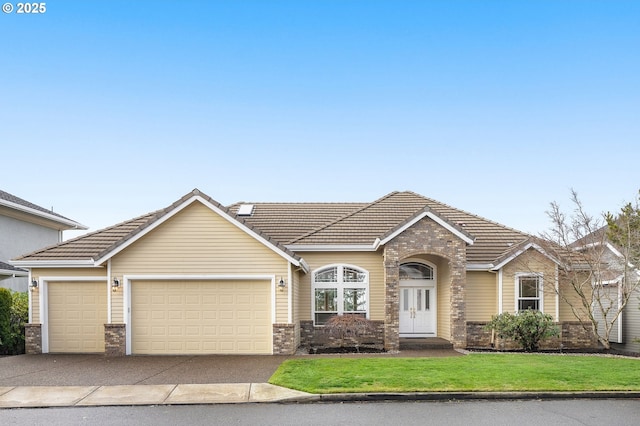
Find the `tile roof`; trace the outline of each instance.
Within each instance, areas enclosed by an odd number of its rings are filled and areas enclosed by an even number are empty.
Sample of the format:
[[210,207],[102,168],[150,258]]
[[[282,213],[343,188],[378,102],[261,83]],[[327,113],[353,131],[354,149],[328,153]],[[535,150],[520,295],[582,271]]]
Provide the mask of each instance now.
[[[249,223],[273,236],[281,238],[280,242],[287,245],[372,245],[376,238],[383,238],[423,211],[431,211],[457,229],[475,239],[474,244],[467,247],[467,262],[472,263],[490,263],[510,251],[514,245],[528,239],[529,235],[473,214],[460,210],[410,191],[391,193],[369,204],[357,203],[350,205],[330,203],[306,203],[277,204],[277,210],[272,210],[273,203],[250,203],[255,205],[253,215],[244,219]],[[314,218],[317,226],[311,230],[312,221],[307,222],[308,227],[297,227],[297,221],[307,217]],[[292,212],[285,220],[278,214],[282,211]],[[292,229],[307,231],[296,236]],[[322,219],[326,219],[325,223],[317,225]],[[351,211],[347,211],[349,206],[353,207]]]
[[0,261],[0,271],[5,271],[10,272],[8,271],[23,272],[27,272],[26,270],[19,268],[13,266],[7,263]]
[[[371,203],[236,203],[226,208],[204,194],[195,190],[166,208],[139,217],[24,256],[18,260],[82,260],[99,259],[129,240],[195,194],[204,197],[216,206],[280,249],[298,259],[296,255],[284,246],[307,245],[372,245],[377,238],[382,239],[401,227],[422,212],[432,212],[458,230],[474,239],[474,244],[467,247],[467,263],[490,263],[506,255],[518,244],[531,237],[524,233],[409,191],[391,193]],[[236,216],[241,204],[253,204],[254,208],[251,216]]]

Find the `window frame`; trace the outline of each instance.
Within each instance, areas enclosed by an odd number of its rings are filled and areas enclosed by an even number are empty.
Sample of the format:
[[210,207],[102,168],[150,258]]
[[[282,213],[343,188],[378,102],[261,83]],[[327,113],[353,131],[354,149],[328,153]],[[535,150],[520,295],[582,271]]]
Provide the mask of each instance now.
[[[318,320],[318,314],[329,314],[327,318],[333,315],[354,314],[364,314],[365,318],[370,319],[369,278],[369,272],[361,267],[349,264],[329,264],[316,269],[311,273],[311,313],[314,326],[321,326],[325,325]],[[320,311],[316,309],[316,290],[336,290],[336,311]],[[345,311],[345,290],[364,290],[364,311]],[[316,281],[317,274],[322,273],[332,268],[336,268],[336,281]],[[344,276],[345,268],[353,270],[364,275],[361,282],[345,281]]]
[[[544,298],[543,275],[542,273],[521,272],[515,274],[515,313],[523,311],[520,307],[520,301],[538,301],[538,306],[537,311],[544,312]],[[537,279],[537,296],[535,297],[521,296],[521,279],[531,279],[533,278]]]

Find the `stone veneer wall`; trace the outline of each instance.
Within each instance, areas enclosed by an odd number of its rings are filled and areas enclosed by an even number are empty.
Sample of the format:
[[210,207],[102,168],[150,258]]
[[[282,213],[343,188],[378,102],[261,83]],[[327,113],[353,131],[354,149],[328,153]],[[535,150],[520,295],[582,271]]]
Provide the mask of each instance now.
[[295,324],[281,323],[277,323],[273,325],[273,355],[290,355],[295,353],[297,348],[296,345],[296,330],[297,328]]
[[105,324],[105,356],[124,356],[126,353],[126,324]]
[[[540,343],[540,349],[546,350],[561,349],[592,349],[598,347],[598,343],[596,338],[590,330],[585,330],[580,323],[576,322],[568,322],[556,323],[560,329],[560,336],[546,339]],[[509,339],[502,339],[495,336],[493,347],[491,344],[491,331],[483,329],[487,322],[467,322],[467,348],[507,350],[520,349],[520,345]]]
[[466,346],[465,302],[466,268],[466,243],[443,227],[430,219],[425,218],[402,233],[386,244],[384,249],[385,283],[385,348],[389,351],[399,351],[399,266],[402,260],[414,256],[427,254],[439,256],[448,260],[450,271],[450,283],[441,283],[450,286],[450,306],[438,306],[438,309],[444,309],[450,312],[450,327],[451,341],[456,348],[462,348]]
[[42,352],[41,324],[25,324],[25,350],[26,354],[41,354]]
[[301,332],[300,333],[300,346],[307,348],[320,347],[360,346],[365,345],[382,348],[384,345],[384,321],[372,321],[376,328],[375,332],[355,337],[346,337],[343,342],[339,337],[328,335],[325,331],[324,327],[314,326],[312,321],[308,320],[300,321]]

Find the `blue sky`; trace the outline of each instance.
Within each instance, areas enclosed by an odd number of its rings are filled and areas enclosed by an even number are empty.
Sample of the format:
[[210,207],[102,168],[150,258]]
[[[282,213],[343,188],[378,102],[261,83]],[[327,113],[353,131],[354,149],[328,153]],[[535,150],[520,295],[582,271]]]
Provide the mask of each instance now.
[[355,1],[90,1],[46,1],[46,13],[39,15],[0,14],[0,144],[2,148],[2,189],[85,224],[95,230],[165,206],[196,187],[226,205],[238,201],[372,201],[393,190],[411,190],[521,230],[537,233],[550,226],[545,211],[553,200],[569,209],[570,188],[574,188],[591,213],[615,210],[635,197],[640,186],[638,166],[640,147],[640,1]]

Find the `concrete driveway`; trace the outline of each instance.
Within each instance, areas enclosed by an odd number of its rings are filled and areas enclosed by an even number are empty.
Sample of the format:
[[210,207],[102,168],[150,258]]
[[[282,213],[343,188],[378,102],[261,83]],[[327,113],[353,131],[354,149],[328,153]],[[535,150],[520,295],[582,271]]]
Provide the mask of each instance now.
[[84,386],[129,385],[190,384],[223,383],[265,383],[288,356],[243,356],[229,355],[207,356],[141,356],[107,357],[103,355],[51,354],[21,355],[0,358],[0,386]]

